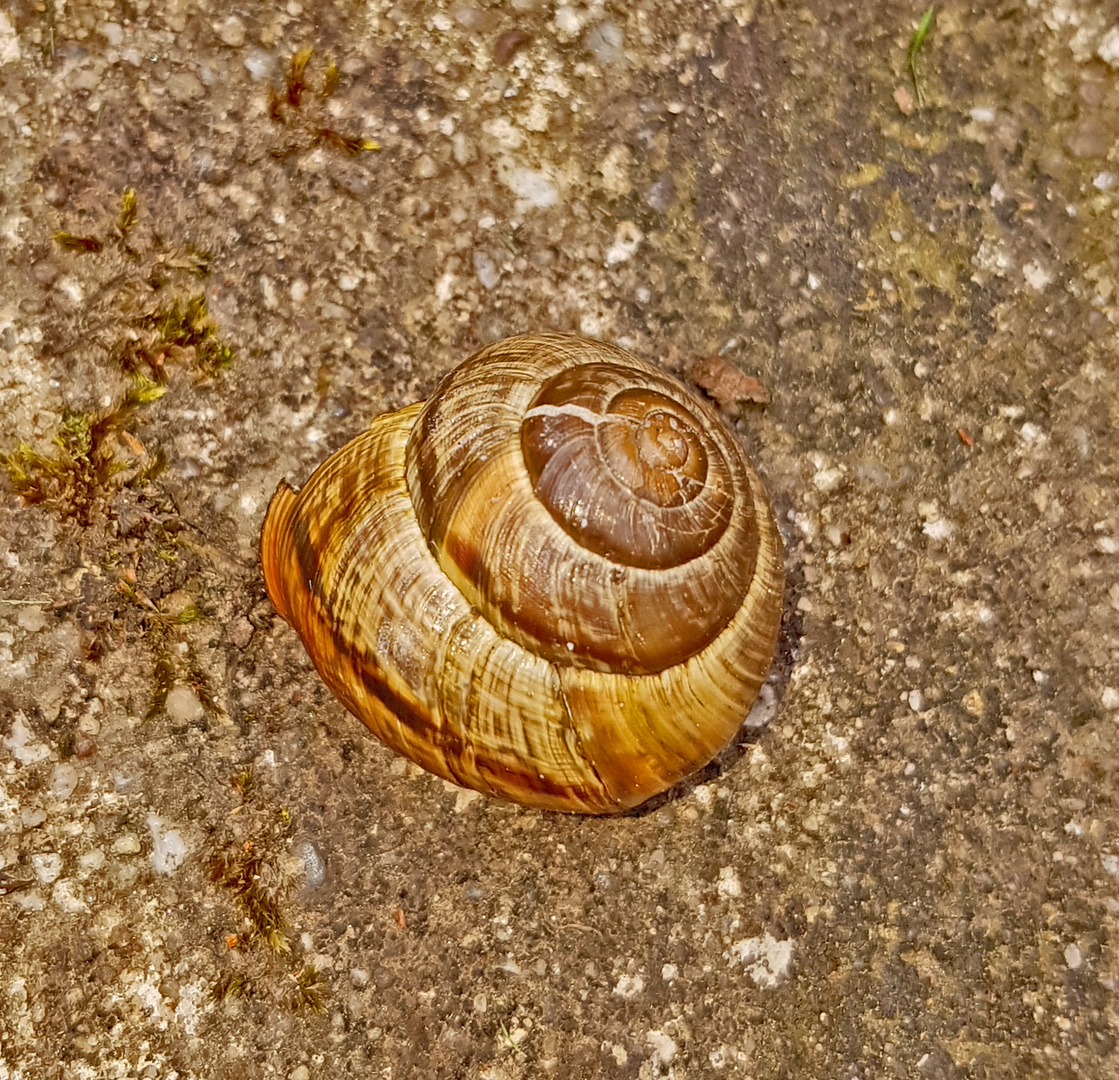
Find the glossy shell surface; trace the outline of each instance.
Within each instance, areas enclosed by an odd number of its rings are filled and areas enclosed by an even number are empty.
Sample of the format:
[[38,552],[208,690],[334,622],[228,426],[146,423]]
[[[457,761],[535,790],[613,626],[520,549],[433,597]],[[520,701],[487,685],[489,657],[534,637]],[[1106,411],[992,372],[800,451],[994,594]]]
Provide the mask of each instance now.
[[783,584],[781,543],[764,491],[729,426],[716,411],[663,371],[611,345],[564,335],[525,335],[489,345],[449,374],[428,401],[385,415],[323,463],[299,492],[281,483],[270,505],[262,531],[262,560],[268,593],[280,614],[297,630],[323,679],[343,703],[389,746],[445,780],[534,807],[580,813],[614,813],[641,803],[710,761],[734,737],[769,669],[780,619]]

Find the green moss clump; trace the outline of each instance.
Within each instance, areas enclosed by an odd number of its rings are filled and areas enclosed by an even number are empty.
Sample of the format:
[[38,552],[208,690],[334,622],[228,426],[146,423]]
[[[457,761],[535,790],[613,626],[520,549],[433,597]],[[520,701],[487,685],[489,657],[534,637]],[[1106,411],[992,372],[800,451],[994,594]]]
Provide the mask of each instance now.
[[117,223],[117,228],[122,235],[126,234],[136,222],[138,215],[138,198],[135,190],[130,188],[122,193]]
[[54,232],[53,239],[65,250],[81,253],[99,253],[103,248],[103,243],[99,238],[92,236],[83,236],[63,231]]
[[325,985],[317,968],[313,965],[309,965],[293,976],[294,986],[289,996],[288,1005],[293,1012],[313,1012],[319,1015],[325,1011]]
[[251,927],[254,938],[263,940],[274,953],[288,953],[290,948],[285,932],[288,926],[282,911],[282,901],[290,886],[286,875],[251,842],[213,855],[206,862],[211,881],[230,891]]
[[112,358],[123,371],[147,389],[151,383],[162,386],[167,380],[167,362],[174,359],[186,360],[206,376],[213,376],[232,362],[234,351],[217,337],[215,325],[208,314],[205,294],[200,293],[184,300],[176,297],[156,310],[136,320],[133,325],[140,332],[133,338],[122,340],[112,349]]
[[308,65],[313,53],[312,47],[305,47],[291,56],[284,91],[270,90],[269,115],[274,122],[286,126],[288,137],[284,146],[271,151],[273,157],[282,157],[318,146],[324,146],[349,156],[355,156],[363,152],[381,150],[376,141],[363,136],[339,132],[329,124],[325,104],[338,88],[340,75],[336,63],[328,62],[318,89],[313,88],[308,77]]
[[211,990],[212,1001],[219,1002],[226,999],[243,997],[252,990],[247,976],[240,972],[227,972],[218,978]]
[[153,690],[152,699],[143,719],[149,722],[155,719],[164,710],[168,696],[175,683],[175,669],[165,645],[157,652],[153,673]]
[[54,439],[56,450],[51,454],[40,453],[22,441],[12,453],[0,455],[0,464],[5,470],[17,494],[30,504],[46,504],[83,525],[90,524],[98,498],[112,485],[116,476],[129,467],[117,460],[111,437],[128,410],[117,410],[99,413],[65,411],[60,428]]

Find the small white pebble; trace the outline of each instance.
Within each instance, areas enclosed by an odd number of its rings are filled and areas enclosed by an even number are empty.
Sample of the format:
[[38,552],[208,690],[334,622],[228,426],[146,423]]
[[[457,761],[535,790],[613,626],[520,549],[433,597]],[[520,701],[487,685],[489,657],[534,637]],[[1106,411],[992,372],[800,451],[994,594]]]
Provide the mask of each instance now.
[[292,851],[293,857],[301,862],[305,883],[308,889],[314,890],[319,888],[325,883],[327,871],[326,862],[318,846],[307,837],[296,844]]
[[818,491],[826,494],[835,491],[842,483],[844,472],[837,467],[818,469],[813,478],[813,482]]
[[761,989],[773,988],[787,975],[794,951],[794,941],[790,939],[778,940],[767,932],[760,937],[744,939],[731,945],[730,954],[744,965],[747,976]]
[[520,208],[546,209],[556,204],[559,200],[559,191],[554,182],[543,172],[523,167],[515,167],[499,171],[499,177],[504,186],[508,187],[518,199]]
[[78,779],[78,773],[75,767],[68,762],[59,762],[52,766],[48,781],[48,786],[52,796],[60,801],[66,801],[71,796],[77,785]]
[[473,261],[476,275],[479,281],[487,291],[491,290],[499,284],[501,276],[500,271],[493,259],[483,252],[475,252]]
[[89,907],[82,897],[80,888],[67,878],[56,882],[52,890],[51,900],[54,904],[67,914],[78,914],[88,912]]
[[587,46],[600,64],[604,66],[609,66],[617,64],[624,60],[624,30],[614,22],[606,21],[595,28],[587,35],[586,42]]
[[414,175],[420,179],[433,179],[438,173],[438,165],[432,156],[427,154],[421,154],[417,159],[414,168]]
[[259,49],[252,49],[245,55],[243,63],[245,67],[254,81],[259,81],[268,77],[274,65],[274,57],[269,53]]
[[245,26],[242,20],[235,15],[231,15],[216,27],[219,38],[225,44],[231,47],[239,47],[244,44],[246,35]]
[[647,1033],[646,1042],[650,1048],[652,1061],[658,1067],[658,1071],[668,1065],[675,1059],[678,1049],[676,1042],[668,1035],[658,1030],[652,1030]]
[[55,283],[55,288],[75,304],[80,304],[84,298],[84,291],[80,283],[73,278],[66,276],[62,276]]
[[736,870],[731,866],[720,867],[717,885],[718,894],[737,899],[742,895],[742,885]]
[[80,868],[88,873],[99,870],[104,866],[106,859],[105,853],[99,848],[94,848],[78,857],[78,863]]
[[555,26],[564,40],[570,40],[582,30],[586,19],[586,12],[567,5],[562,5],[556,9],[554,19]]
[[457,788],[454,809],[455,814],[463,813],[468,807],[482,799],[481,793],[471,789]]
[[44,885],[53,883],[60,877],[62,869],[62,859],[61,854],[52,852],[41,852],[32,854],[31,861],[33,871],[38,882]]
[[613,989],[613,993],[618,996],[628,1000],[633,998],[644,990],[644,979],[639,975],[637,976],[621,976]]
[[22,629],[30,633],[39,632],[46,624],[46,616],[41,607],[30,605],[19,609],[17,616],[17,625]]
[[1036,261],[1031,261],[1022,267],[1023,276],[1028,286],[1036,291],[1043,291],[1054,280],[1051,272]]
[[179,868],[189,851],[179,832],[175,829],[166,827],[166,823],[155,815],[149,815],[146,821],[152,836],[153,846],[151,861],[152,867],[157,873],[170,874]]
[[1097,56],[1111,67],[1119,69],[1119,25],[1113,27],[1103,36],[1097,49]]
[[173,688],[168,695],[165,704],[165,710],[169,719],[181,723],[194,723],[201,719],[204,714],[204,710],[201,702],[195,691],[189,687],[180,685]]
[[0,745],[9,750],[16,761],[25,766],[33,764],[51,756],[50,748],[36,740],[22,713],[17,713],[11,721],[11,734],[0,739]]
[[1101,703],[1104,709],[1111,711],[1119,709],[1119,688],[1111,687],[1105,687],[1101,693]]
[[1082,956],[1078,947],[1074,944],[1069,944],[1064,950],[1064,957],[1067,967],[1071,970],[1076,970],[1082,965]]
[[616,226],[614,242],[606,252],[605,265],[609,267],[628,261],[635,254],[644,238],[644,234],[634,222],[626,220],[621,222]]

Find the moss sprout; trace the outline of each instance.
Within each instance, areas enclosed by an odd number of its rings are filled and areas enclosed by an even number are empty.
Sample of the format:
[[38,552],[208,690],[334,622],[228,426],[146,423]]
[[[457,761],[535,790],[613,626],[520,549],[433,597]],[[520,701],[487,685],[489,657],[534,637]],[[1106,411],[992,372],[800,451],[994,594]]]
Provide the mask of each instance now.
[[325,1011],[326,987],[320,973],[314,965],[308,965],[292,976],[294,984],[287,1003],[293,1012],[313,1012],[319,1015]]
[[288,953],[290,948],[285,932],[288,926],[282,911],[282,902],[290,886],[289,880],[282,870],[249,840],[238,848],[229,849],[209,857],[207,868],[212,881],[231,892],[250,926],[253,938],[261,940],[275,953]]

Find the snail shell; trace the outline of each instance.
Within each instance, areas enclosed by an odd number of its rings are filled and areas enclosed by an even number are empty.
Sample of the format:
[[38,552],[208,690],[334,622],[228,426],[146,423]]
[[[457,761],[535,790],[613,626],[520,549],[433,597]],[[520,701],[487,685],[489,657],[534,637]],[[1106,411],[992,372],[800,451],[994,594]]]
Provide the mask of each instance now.
[[736,733],[769,669],[780,619],[784,575],[780,539],[762,486],[723,417],[669,375],[614,346],[576,337],[545,333],[508,338],[481,350],[446,377],[430,399],[383,416],[322,464],[299,493],[281,482],[269,506],[262,530],[262,561],[268,594],[279,613],[299,634],[322,677],[339,699],[387,745],[433,773],[460,785],[535,807],[581,813],[614,813],[641,803],[710,761]]

